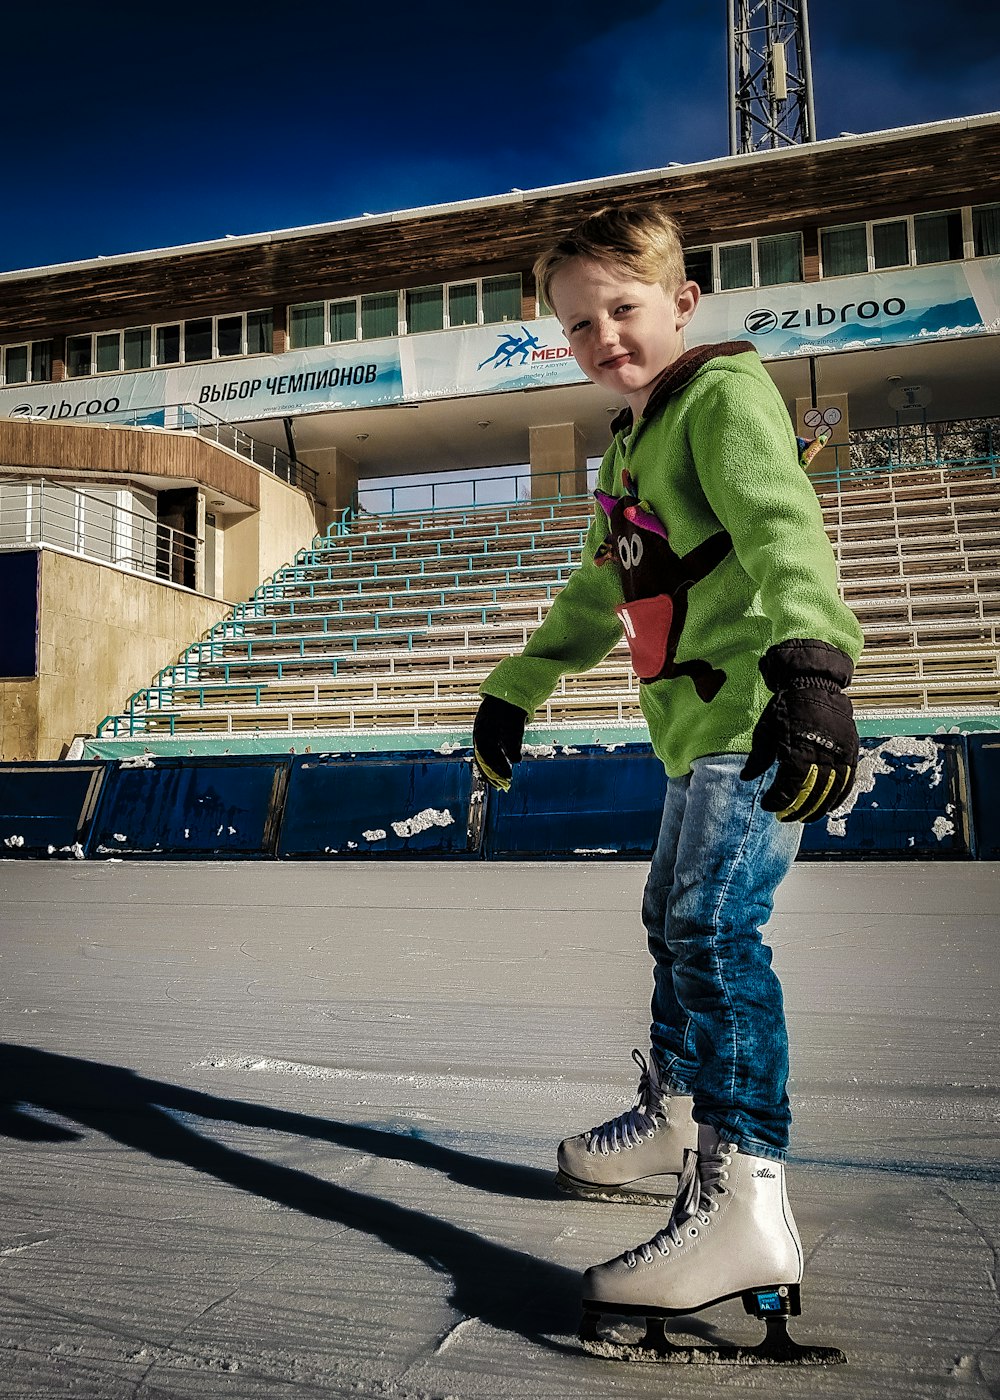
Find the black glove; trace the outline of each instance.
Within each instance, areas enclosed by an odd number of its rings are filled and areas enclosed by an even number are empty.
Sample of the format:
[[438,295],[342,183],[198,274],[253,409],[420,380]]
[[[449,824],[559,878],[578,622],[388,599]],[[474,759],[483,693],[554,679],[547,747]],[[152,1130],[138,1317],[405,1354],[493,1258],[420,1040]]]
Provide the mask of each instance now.
[[777,760],[779,770],[760,803],[765,810],[776,812],[778,820],[810,822],[820,819],[839,805],[853,785],[858,760],[859,744],[850,699],[842,692],[854,673],[851,659],[837,648],[819,641],[794,639],[770,648],[760,662],[761,675],[773,694],[754,730],[751,751],[740,776],[745,780],[757,779]]
[[527,720],[527,713],[519,707],[499,698],[488,695],[483,698],[475,718],[473,732],[474,761],[485,780],[498,789],[508,791],[511,785],[512,765],[521,760],[523,735]]

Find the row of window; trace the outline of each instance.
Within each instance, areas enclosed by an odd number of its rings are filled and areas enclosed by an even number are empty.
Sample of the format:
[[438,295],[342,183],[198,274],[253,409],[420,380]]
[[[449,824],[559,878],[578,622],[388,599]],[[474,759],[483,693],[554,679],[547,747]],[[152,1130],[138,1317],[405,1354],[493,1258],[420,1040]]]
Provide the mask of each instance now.
[[[110,331],[67,336],[65,358],[67,378],[201,362],[224,357],[271,353],[273,346],[273,315],[267,310]],[[8,385],[52,380],[53,343],[51,339],[4,347],[0,381]]]
[[[296,305],[289,308],[289,341],[292,349],[518,320],[522,318],[522,289],[520,273]],[[1000,203],[825,228],[820,231],[820,276],[825,278],[1000,254]],[[272,353],[273,319],[270,309],[68,337],[66,341],[67,378],[200,362],[235,356]],[[688,275],[705,294],[803,281],[803,236],[792,233],[689,249],[685,253]],[[12,385],[51,380],[54,342],[43,339],[5,347],[0,365],[0,383]],[[539,313],[551,314],[540,299]]]
[[297,305],[289,308],[289,341],[292,349],[360,339],[364,340],[443,330],[450,328],[517,321],[522,318],[522,287],[520,273],[476,279]]
[[[466,326],[519,320],[522,315],[522,290],[520,273],[297,305],[289,308],[289,340],[293,349],[360,339],[366,340]],[[273,311],[258,311],[66,337],[66,378],[202,362],[225,357],[271,353],[273,346]],[[46,340],[5,347],[0,368],[0,382],[10,385],[51,380],[53,341]]]
[[960,260],[967,256],[994,256],[1000,253],[1000,203],[963,210],[957,209],[880,221],[861,222],[822,230],[820,242],[821,275],[826,277],[870,272],[882,269]]
[[[826,278],[1000,254],[1000,203],[820,229],[820,278]],[[688,249],[685,254],[688,275],[706,293],[803,281],[802,237],[796,233]]]

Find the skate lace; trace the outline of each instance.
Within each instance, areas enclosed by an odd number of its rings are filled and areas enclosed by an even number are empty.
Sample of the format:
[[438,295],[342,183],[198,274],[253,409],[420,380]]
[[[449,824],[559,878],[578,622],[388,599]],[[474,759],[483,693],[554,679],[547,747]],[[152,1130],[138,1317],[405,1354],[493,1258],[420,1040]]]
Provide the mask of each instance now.
[[664,1095],[654,1089],[650,1068],[640,1050],[634,1049],[632,1055],[641,1072],[635,1102],[630,1110],[590,1130],[587,1136],[587,1151],[592,1154],[600,1152],[604,1155],[637,1146],[655,1134],[658,1120],[663,1124],[668,1120],[663,1108]]
[[622,1256],[629,1268],[635,1268],[640,1258],[647,1263],[652,1262],[655,1250],[661,1256],[668,1255],[671,1247],[680,1248],[687,1238],[697,1238],[700,1226],[709,1226],[712,1215],[719,1210],[718,1197],[727,1193],[728,1168],[732,1163],[733,1146],[721,1142],[714,1153],[701,1154],[691,1149],[686,1150],[683,1169],[679,1179],[676,1200],[667,1226],[647,1242]]

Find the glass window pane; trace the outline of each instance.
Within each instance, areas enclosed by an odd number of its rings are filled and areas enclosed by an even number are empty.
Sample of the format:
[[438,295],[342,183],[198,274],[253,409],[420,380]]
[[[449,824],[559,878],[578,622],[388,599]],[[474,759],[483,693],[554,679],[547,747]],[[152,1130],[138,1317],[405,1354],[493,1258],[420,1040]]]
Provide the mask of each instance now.
[[4,358],[4,375],[6,384],[16,384],[28,382],[28,346],[11,347],[6,350]]
[[749,243],[734,245],[727,245],[719,248],[719,268],[721,290],[727,290],[751,286],[753,281],[752,260],[752,251]]
[[156,361],[157,365],[176,363],[180,361],[180,325],[169,325],[156,327]]
[[294,349],[324,344],[324,303],[318,302],[290,308],[289,327],[290,346]]
[[32,344],[31,351],[31,377],[33,382],[50,381],[52,376],[52,341],[37,341]]
[[909,245],[907,224],[905,220],[900,220],[872,225],[874,261],[875,269],[909,265]]
[[868,272],[867,235],[864,223],[822,230],[821,237],[822,276],[827,277],[849,275]]
[[150,367],[151,331],[149,327],[127,329],[123,334],[124,348],[124,369],[129,370],[144,369]]
[[766,286],[802,281],[803,272],[801,235],[795,234],[758,238],[758,259],[759,285]]
[[711,293],[713,289],[713,254],[712,247],[685,249],[685,269],[688,280],[695,281],[703,293]]
[[330,337],[332,342],[339,342],[357,339],[357,301],[353,299],[331,303],[329,316],[330,320]]
[[486,325],[521,319],[522,310],[521,299],[521,279],[520,274],[483,278],[483,320]]
[[1000,203],[972,208],[975,256],[991,256],[1000,254]]
[[409,333],[416,333],[442,330],[444,322],[444,290],[441,285],[409,290],[405,292],[407,329]]
[[96,341],[96,365],[98,373],[119,371],[120,365],[120,332],[97,334]]
[[247,343],[246,350],[248,354],[271,354],[273,349],[273,316],[270,310],[248,313],[247,318]]
[[92,371],[91,367],[92,339],[91,335],[68,337],[66,343],[66,373],[68,378],[73,378],[89,375]]
[[185,362],[201,362],[212,358],[212,322],[210,318],[186,321],[184,338],[185,348]]
[[398,335],[398,294],[394,292],[365,295],[361,297],[361,323],[362,339],[381,338]]
[[963,246],[960,211],[949,211],[933,214],[914,216],[914,244],[917,265],[961,259],[963,255]]
[[220,317],[217,323],[217,352],[220,357],[239,355],[243,353],[242,345],[243,335],[243,316],[238,316]]
[[448,290],[448,305],[449,323],[452,327],[478,324],[478,300],[476,283],[451,286]]

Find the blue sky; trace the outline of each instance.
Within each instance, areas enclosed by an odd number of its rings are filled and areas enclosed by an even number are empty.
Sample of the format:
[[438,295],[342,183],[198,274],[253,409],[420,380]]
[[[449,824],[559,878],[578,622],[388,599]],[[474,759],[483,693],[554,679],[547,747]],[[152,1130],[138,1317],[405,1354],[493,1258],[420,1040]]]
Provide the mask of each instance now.
[[[619,0],[511,0],[496,8],[448,0],[403,5],[234,3],[216,0],[144,8],[110,0],[88,7],[59,0],[38,10],[20,4],[4,18],[6,141],[0,212],[0,271],[332,220],[715,157],[728,153],[725,0]],[[1000,5],[994,0],[964,0],[950,8],[935,0],[810,0],[818,136],[862,132],[1000,109]]]

